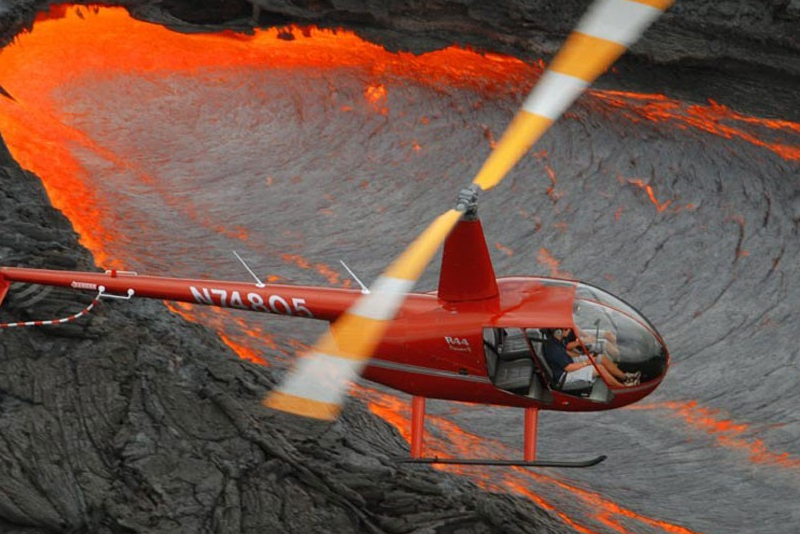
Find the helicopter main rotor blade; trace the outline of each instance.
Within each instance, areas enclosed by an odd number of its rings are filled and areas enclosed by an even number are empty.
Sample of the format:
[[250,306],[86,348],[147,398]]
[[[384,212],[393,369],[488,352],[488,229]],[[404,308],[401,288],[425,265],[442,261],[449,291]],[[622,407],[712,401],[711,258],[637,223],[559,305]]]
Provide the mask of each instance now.
[[409,292],[449,233],[466,211],[472,207],[479,191],[491,189],[502,181],[509,171],[550,126],[578,97],[589,84],[607,69],[674,0],[598,0],[591,7],[530,94],[472,183],[472,187],[462,192],[456,207],[439,216],[379,278],[368,293],[359,298],[331,327],[330,332],[322,337],[312,349],[302,357],[283,383],[263,400],[265,406],[286,412],[323,420],[332,420],[337,417],[350,384],[359,376]]
[[531,147],[595,79],[608,69],[625,50],[639,38],[646,28],[672,4],[674,0],[599,0],[591,6],[535,86],[479,172],[473,183],[486,190],[496,186]]

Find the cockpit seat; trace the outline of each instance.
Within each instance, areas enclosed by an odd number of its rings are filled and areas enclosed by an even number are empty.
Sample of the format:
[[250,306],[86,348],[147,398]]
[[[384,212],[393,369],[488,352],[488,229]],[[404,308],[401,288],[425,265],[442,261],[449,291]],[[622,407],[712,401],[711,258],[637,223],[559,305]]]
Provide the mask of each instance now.
[[514,392],[518,391],[523,394],[527,393],[530,387],[533,373],[533,361],[529,358],[510,361],[503,361],[498,364],[494,378],[494,385],[501,389]]
[[528,346],[524,337],[521,331],[517,331],[506,335],[499,349],[498,357],[502,361],[513,361],[521,358],[530,359]]

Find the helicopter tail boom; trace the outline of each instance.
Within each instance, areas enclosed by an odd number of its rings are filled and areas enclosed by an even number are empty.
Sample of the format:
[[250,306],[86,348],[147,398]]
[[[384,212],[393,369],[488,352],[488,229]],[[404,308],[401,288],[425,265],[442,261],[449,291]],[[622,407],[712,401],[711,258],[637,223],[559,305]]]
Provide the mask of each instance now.
[[0,304],[12,282],[21,282],[103,293],[103,297],[116,297],[122,299],[137,297],[158,299],[276,314],[310,318],[332,321],[344,312],[356,299],[361,292],[349,289],[252,283],[227,281],[141,276],[133,272],[110,270],[103,273],[0,267]]

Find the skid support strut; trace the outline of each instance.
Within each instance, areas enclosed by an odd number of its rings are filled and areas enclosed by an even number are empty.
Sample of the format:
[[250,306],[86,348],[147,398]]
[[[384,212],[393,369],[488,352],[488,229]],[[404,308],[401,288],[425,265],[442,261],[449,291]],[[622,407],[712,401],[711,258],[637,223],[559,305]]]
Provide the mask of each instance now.
[[10,286],[10,284],[1,274],[0,277],[0,304],[2,303],[5,297]]
[[413,396],[412,401],[412,427],[411,458],[421,458],[423,449],[424,424],[425,416],[425,408],[426,398],[419,396]]
[[536,407],[525,407],[524,426],[524,460],[527,462],[532,462],[536,460],[536,447],[538,424],[538,413],[539,409]]

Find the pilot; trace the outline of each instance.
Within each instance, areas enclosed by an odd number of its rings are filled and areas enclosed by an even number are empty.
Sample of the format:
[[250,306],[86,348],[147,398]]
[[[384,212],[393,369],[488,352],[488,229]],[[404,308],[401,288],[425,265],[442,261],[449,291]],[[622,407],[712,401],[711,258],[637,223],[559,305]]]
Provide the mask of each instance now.
[[638,384],[638,379],[626,380],[625,385],[618,380],[602,365],[596,368],[588,359],[578,362],[568,355],[566,344],[572,330],[568,328],[552,330],[546,340],[544,348],[545,357],[553,371],[555,383],[561,383],[565,386],[571,383],[579,381],[592,382],[601,374],[606,382],[612,387],[621,388]]

